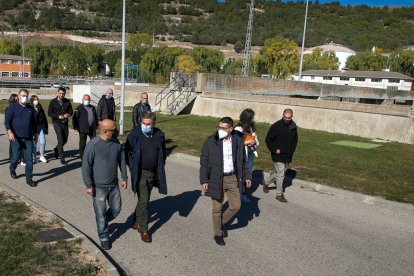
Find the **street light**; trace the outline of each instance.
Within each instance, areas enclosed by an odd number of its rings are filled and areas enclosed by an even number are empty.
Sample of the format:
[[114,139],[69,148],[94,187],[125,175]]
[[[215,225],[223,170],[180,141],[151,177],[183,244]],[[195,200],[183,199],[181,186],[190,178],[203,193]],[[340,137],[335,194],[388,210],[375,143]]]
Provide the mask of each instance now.
[[124,134],[124,105],[125,85],[125,34],[125,27],[126,7],[126,0],[123,0],[123,5],[122,26],[122,44],[121,65],[121,97],[120,102],[121,100],[120,106],[121,104],[120,115],[120,119],[119,123],[120,127],[120,135]]
[[305,40],[306,28],[307,20],[308,6],[309,0],[307,0],[306,3],[306,7],[304,23],[303,37],[302,41],[301,52],[300,61],[299,76],[298,80],[301,81],[302,75],[302,70],[303,58],[304,46]]
[[24,77],[24,60],[25,62],[24,57],[24,33],[28,31],[25,29],[19,29],[20,35],[21,33],[22,43],[22,68],[21,73],[22,71],[21,75],[23,79]]

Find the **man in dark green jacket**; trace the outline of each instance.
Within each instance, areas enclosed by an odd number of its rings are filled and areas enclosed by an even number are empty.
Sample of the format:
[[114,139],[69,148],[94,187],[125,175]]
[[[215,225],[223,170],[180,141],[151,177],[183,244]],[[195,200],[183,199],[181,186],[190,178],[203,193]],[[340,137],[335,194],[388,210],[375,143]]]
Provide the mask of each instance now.
[[[212,198],[212,206],[213,210],[212,214],[213,220],[214,239],[217,244],[222,246],[226,245],[223,238],[228,236],[225,225],[228,221],[236,215],[240,208],[241,204],[240,198],[242,186],[245,182],[247,188],[251,187],[251,173],[247,168],[246,155],[244,147],[244,141],[237,135],[233,134],[233,120],[229,117],[225,117],[220,119],[217,132],[206,140],[202,147],[200,159],[200,183],[206,195]],[[222,213],[222,209],[224,198],[224,193],[226,194],[229,204],[229,208]]]

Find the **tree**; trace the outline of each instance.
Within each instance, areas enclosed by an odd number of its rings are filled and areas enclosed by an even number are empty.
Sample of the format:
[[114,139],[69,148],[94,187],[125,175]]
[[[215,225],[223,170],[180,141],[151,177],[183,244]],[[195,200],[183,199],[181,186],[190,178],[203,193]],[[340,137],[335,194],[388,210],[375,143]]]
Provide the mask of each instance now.
[[84,55],[88,70],[90,75],[95,76],[99,74],[100,72],[101,65],[103,64],[103,51],[99,46],[95,44],[90,43],[88,44],[84,44],[80,46],[80,49]]
[[409,76],[414,77],[414,51],[398,49],[398,50],[392,52],[390,56],[391,71],[398,72]]
[[51,54],[49,48],[46,46],[44,46],[39,43],[33,43],[35,44],[30,44],[26,47],[25,52],[25,53],[31,60],[31,70],[33,74],[37,74],[48,75],[50,71],[51,61]]
[[84,55],[82,51],[77,47],[68,47],[67,49],[62,52],[59,56],[59,74],[64,75],[84,75],[87,69],[87,63]]
[[304,61],[303,66],[304,70],[338,70],[339,66],[339,60],[336,56],[335,52],[328,51],[324,52],[322,48],[315,48],[312,53],[304,55]]
[[16,41],[4,39],[0,39],[0,54],[9,55],[19,55],[21,50],[21,47]]
[[197,46],[199,47],[196,47],[192,50],[191,55],[195,62],[200,66],[200,70],[201,72],[210,73],[219,73],[224,62],[224,54],[221,52],[217,50],[211,49],[209,49],[205,47]]
[[279,36],[265,41],[265,44],[262,50],[262,54],[258,58],[259,67],[261,67],[267,71],[267,73],[272,75],[276,78],[281,78],[285,79],[290,77],[294,73],[298,70],[299,64],[299,52],[297,44],[293,41],[289,39]]
[[177,60],[176,63],[179,71],[183,71],[187,73],[193,73],[198,71],[198,67],[196,63],[193,58],[189,55],[182,55],[178,56],[176,60]]
[[382,53],[378,50],[374,52],[367,50],[366,51],[360,52],[353,56],[351,56],[347,59],[346,66],[349,70],[370,71],[380,71],[386,68],[386,58],[380,54]]
[[[122,70],[121,72],[122,60],[120,59],[118,59],[116,64],[115,66],[114,73],[115,77],[120,78],[121,76],[121,74]],[[126,64],[132,64],[132,61],[128,58],[126,58],[125,63]]]
[[[240,76],[242,71],[243,60],[241,59],[237,59],[239,60],[230,61],[226,62],[223,69],[225,75],[233,75]],[[252,70],[249,70],[249,76],[251,71],[252,73]]]
[[237,53],[241,53],[243,51],[244,47],[243,43],[239,40],[234,44],[234,49]]
[[144,47],[148,47],[152,45],[152,39],[150,35],[145,33],[137,33],[139,34],[129,35],[126,42],[126,47],[129,51],[130,50],[134,51]]

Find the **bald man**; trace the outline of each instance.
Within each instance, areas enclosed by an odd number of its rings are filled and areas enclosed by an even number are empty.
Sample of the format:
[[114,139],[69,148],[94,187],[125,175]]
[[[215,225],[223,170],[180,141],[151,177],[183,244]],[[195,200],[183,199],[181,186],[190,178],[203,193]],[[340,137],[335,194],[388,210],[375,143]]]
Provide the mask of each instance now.
[[118,167],[120,168],[121,174],[121,179],[120,188],[127,189],[127,172],[124,154],[122,146],[117,138],[118,132],[115,121],[105,119],[100,124],[99,135],[92,139],[86,146],[82,162],[82,175],[84,183],[86,187],[86,193],[92,197],[95,214],[96,218],[97,230],[101,243],[101,247],[106,250],[111,249],[111,243],[109,238],[108,223],[112,220],[117,217],[121,210],[121,199],[120,190],[118,184]]
[[98,123],[105,119],[108,119],[116,121],[115,104],[114,98],[113,97],[113,93],[114,95],[113,89],[109,88],[106,90],[106,94],[104,94],[101,98],[98,103],[97,110],[97,115]]

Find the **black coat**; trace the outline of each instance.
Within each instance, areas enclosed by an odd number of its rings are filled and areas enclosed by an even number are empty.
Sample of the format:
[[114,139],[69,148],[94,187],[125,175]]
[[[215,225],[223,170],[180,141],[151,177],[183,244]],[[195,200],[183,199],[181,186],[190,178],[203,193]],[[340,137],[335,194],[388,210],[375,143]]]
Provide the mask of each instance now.
[[[218,134],[216,131],[216,134],[207,138],[202,147],[200,159],[200,184],[208,183],[208,191],[204,194],[215,199],[220,199],[223,191],[223,139],[218,139]],[[247,169],[246,156],[244,148],[244,142],[237,134],[232,134],[231,138],[232,140],[232,144],[233,162],[238,181],[238,184],[240,191],[245,180],[252,180],[251,172]]]
[[48,109],[48,116],[52,118],[52,122],[55,124],[59,124],[61,123],[66,124],[68,123],[68,119],[59,119],[59,116],[68,113],[70,117],[71,116],[73,115],[73,111],[71,103],[68,99],[64,98],[62,100],[62,104],[60,104],[56,97],[50,101]]
[[48,134],[48,122],[43,108],[41,104],[38,104],[36,108],[37,108],[37,112],[34,107],[35,113],[36,126],[42,126],[44,134]]
[[132,120],[134,129],[137,125],[139,125],[141,121],[142,114],[147,111],[151,111],[151,106],[148,104],[143,104],[140,102],[133,107],[133,111]]
[[[137,186],[138,187],[141,177],[142,169],[142,158],[145,158],[141,154],[141,145],[140,136],[141,128],[134,128],[130,133],[127,138],[125,145],[125,154],[126,162],[130,170],[131,178],[131,184],[133,192],[136,193],[138,192]],[[167,186],[165,170],[166,151],[165,140],[165,135],[160,129],[153,127],[153,138],[157,139],[160,147],[158,159],[157,174],[157,186],[160,194],[167,194]]]
[[[81,133],[88,133],[90,132],[90,128],[88,118],[88,113],[86,109],[83,104],[79,104],[75,110],[72,120],[73,128]],[[94,120],[93,125],[95,129],[98,125],[96,111],[95,106],[94,108],[91,104]]]
[[[294,153],[298,142],[298,137],[297,126],[293,119],[290,125],[285,124],[282,119],[273,124],[270,128],[266,136],[265,142],[271,154],[273,162],[277,162],[290,163],[292,159]],[[276,149],[280,149],[280,154],[276,154]]]
[[103,95],[99,101],[97,107],[97,116],[98,122],[99,122],[105,119],[110,119],[116,121],[115,102],[113,98],[109,99],[106,98],[106,95]]

